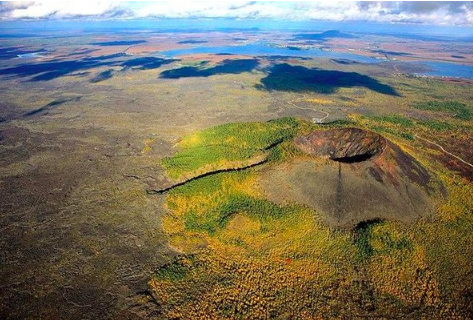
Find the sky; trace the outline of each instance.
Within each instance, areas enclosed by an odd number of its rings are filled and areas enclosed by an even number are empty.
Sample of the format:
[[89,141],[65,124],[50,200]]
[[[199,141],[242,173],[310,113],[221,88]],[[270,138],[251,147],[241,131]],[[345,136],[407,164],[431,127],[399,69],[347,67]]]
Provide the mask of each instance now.
[[385,23],[400,23],[457,26],[473,26],[473,2],[464,2],[460,1],[452,2],[396,1],[387,2],[369,1],[365,2],[359,1],[236,1],[159,1],[136,2],[115,1],[22,1],[0,2],[0,21],[10,21],[30,19],[37,20],[62,20],[69,19],[104,20],[158,18],[219,18],[242,19],[273,19],[293,21],[308,20],[339,21],[365,21]]

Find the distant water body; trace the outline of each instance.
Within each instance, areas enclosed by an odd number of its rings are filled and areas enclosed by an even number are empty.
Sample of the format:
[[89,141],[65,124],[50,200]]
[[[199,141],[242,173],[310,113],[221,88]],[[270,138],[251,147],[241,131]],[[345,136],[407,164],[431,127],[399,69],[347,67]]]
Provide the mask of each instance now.
[[[243,55],[268,56],[289,56],[296,57],[342,59],[349,60],[361,63],[377,63],[387,60],[368,57],[354,53],[345,53],[330,51],[326,51],[318,49],[304,49],[298,50],[262,44],[243,44],[245,45],[223,46],[198,46],[190,48],[165,51],[158,52],[162,55],[169,58],[182,55],[195,54],[221,54],[225,53]],[[473,78],[473,66],[446,62],[426,61],[415,61],[413,63],[425,66],[429,70],[416,74],[428,76],[453,77],[464,78]]]
[[35,58],[40,56],[45,52],[43,51],[38,51],[40,52],[35,52],[22,54],[18,54],[17,57],[21,59]]
[[378,63],[380,60],[355,54],[330,51],[326,51],[318,49],[304,49],[298,50],[261,44],[245,44],[245,45],[206,47],[208,46],[199,46],[190,48],[173,50],[159,52],[159,54],[169,57],[190,54],[225,54],[223,53],[242,55],[271,56],[271,55],[282,56],[315,58],[319,57],[322,58],[345,59],[365,63]]
[[442,62],[432,61],[423,61],[419,62],[427,66],[430,70],[422,73],[423,75],[430,76],[442,76],[447,77],[468,78],[473,79],[473,66],[459,64],[453,63]]

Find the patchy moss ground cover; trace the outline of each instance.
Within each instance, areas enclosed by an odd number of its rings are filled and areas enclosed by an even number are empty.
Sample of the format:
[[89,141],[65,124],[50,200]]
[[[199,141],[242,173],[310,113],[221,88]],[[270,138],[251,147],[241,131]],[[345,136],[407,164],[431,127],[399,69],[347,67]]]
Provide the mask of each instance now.
[[167,169],[170,176],[176,178],[194,172],[200,168],[207,166],[213,166],[217,164],[224,165],[229,162],[240,161],[244,161],[263,153],[275,145],[291,137],[294,133],[297,127],[297,122],[291,118],[283,118],[265,123],[243,123],[225,124],[198,132],[184,137],[178,144],[179,151],[172,157],[163,159],[162,164]]
[[451,117],[460,119],[465,120],[471,120],[473,113],[472,108],[467,106],[466,104],[455,101],[430,101],[428,102],[420,103],[413,106],[418,109],[432,111],[437,112],[439,111],[448,113]]

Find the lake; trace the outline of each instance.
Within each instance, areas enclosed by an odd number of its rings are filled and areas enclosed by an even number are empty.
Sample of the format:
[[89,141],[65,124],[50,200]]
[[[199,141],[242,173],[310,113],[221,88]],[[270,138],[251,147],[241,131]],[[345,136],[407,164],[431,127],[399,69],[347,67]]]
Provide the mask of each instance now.
[[431,61],[420,61],[417,62],[425,65],[431,70],[421,73],[422,75],[433,76],[455,77],[458,78],[468,78],[473,79],[473,66],[458,64],[454,63]]
[[[245,55],[264,56],[287,56],[300,57],[319,58],[342,59],[350,60],[362,63],[378,63],[387,60],[368,57],[354,53],[345,53],[330,51],[325,51],[318,49],[307,49],[298,50],[262,44],[243,44],[245,45],[223,46],[199,46],[183,49],[163,51],[158,53],[168,58],[170,58],[181,55],[196,54],[221,54],[223,53]],[[473,78],[473,66],[445,62],[427,61],[416,61],[412,63],[426,66],[428,70],[420,73],[415,73],[418,75],[448,77],[469,78]]]
[[176,56],[190,54],[220,54],[225,53],[243,55],[270,56],[273,55],[282,56],[305,57],[315,58],[318,57],[322,58],[345,59],[351,60],[364,63],[378,63],[380,60],[355,54],[329,51],[325,51],[318,49],[304,49],[298,50],[262,44],[244,44],[246,45],[222,46],[200,46],[189,48],[164,51],[158,53],[170,58]]

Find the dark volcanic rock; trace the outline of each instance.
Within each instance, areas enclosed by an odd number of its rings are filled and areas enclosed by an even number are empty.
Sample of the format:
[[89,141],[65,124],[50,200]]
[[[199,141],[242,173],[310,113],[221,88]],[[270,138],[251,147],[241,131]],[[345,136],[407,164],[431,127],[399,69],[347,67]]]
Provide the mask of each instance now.
[[307,136],[303,136],[295,138],[295,145],[304,152],[312,155],[327,156],[334,160],[345,162],[355,162],[365,160],[383,151],[386,145],[386,141],[381,135],[356,128],[347,128],[343,129],[336,129],[324,131],[317,131],[313,132]]

